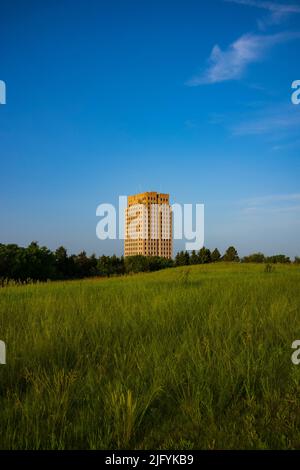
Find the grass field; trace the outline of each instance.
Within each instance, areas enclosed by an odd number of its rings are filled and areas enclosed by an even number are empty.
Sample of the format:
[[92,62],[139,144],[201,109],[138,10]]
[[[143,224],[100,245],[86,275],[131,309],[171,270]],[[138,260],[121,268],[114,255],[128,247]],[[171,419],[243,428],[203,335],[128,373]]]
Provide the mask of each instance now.
[[184,449],[273,449],[300,448],[300,367],[291,363],[291,343],[300,337],[300,267],[276,265],[275,272],[266,273],[263,265],[231,264],[220,263],[204,266],[175,268],[155,273],[108,279],[61,282],[0,289],[0,337],[7,345],[7,365],[0,365],[0,449]]

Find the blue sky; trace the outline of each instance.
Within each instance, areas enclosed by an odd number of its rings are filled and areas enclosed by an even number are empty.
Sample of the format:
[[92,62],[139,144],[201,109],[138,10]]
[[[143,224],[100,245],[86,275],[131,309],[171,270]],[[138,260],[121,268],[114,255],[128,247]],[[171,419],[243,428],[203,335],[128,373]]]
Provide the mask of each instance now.
[[[0,27],[0,79],[6,82],[8,103],[0,106],[0,153],[1,163],[0,186],[0,242],[26,245],[34,240],[53,249],[60,245],[66,246],[70,252],[122,253],[122,242],[101,241],[96,238],[96,207],[101,203],[118,203],[118,196],[153,190],[170,193],[172,202],[205,204],[205,246],[222,250],[233,243],[242,255],[261,250],[268,254],[282,252],[291,256],[300,255],[300,157],[300,107],[291,103],[291,83],[300,78],[300,1],[219,0],[199,1],[188,0],[114,1],[11,1],[1,6]],[[184,247],[177,241],[176,250]]]

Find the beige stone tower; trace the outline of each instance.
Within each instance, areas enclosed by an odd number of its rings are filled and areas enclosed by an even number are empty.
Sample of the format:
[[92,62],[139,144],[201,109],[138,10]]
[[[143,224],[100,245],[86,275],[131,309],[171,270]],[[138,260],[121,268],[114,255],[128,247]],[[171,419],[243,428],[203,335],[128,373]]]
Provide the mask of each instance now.
[[139,194],[128,196],[127,208],[125,215],[125,232],[124,253],[125,257],[134,255],[157,256],[168,258],[172,258],[172,216],[171,207],[169,203],[169,194],[163,194],[155,192],[147,192]]

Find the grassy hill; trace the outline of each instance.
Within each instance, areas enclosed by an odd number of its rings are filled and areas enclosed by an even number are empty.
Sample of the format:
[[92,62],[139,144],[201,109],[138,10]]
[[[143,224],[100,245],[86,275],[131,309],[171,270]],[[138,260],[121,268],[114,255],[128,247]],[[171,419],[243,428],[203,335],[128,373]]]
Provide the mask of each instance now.
[[49,448],[106,449],[128,448],[137,449],[300,448],[300,367],[291,363],[291,343],[300,337],[300,269],[296,266],[276,265],[275,272],[267,273],[262,265],[218,263],[210,265],[175,268],[151,274],[142,274],[120,278],[48,283],[0,289],[0,338],[7,344],[7,364],[0,367],[0,448],[29,449]]

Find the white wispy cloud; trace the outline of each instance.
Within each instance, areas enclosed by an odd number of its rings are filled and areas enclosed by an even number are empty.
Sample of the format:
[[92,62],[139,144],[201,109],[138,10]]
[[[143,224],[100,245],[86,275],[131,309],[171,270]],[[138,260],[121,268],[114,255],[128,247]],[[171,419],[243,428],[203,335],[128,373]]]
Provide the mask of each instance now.
[[296,139],[290,142],[285,142],[277,144],[272,146],[271,150],[275,152],[298,148],[300,147],[300,139]]
[[287,135],[299,135],[300,121],[300,113],[296,106],[283,104],[279,104],[276,106],[272,106],[268,108],[264,108],[256,112],[251,113],[249,117],[239,118],[239,122],[230,126],[230,130],[233,136],[266,135],[276,135],[278,138]]
[[251,198],[244,200],[244,203],[249,206],[253,207],[254,206],[262,206],[262,205],[286,202],[293,202],[297,201],[300,202],[300,193],[291,193],[289,194],[278,194],[266,195],[253,198]]
[[241,78],[249,64],[257,62],[262,59],[267,51],[274,46],[300,37],[300,32],[283,32],[272,35],[252,34],[245,34],[232,43],[226,50],[222,50],[217,44],[213,48],[208,61],[208,67],[203,72],[187,81],[187,86],[196,86],[221,82],[231,80],[236,80]]
[[269,13],[268,17],[263,20],[259,20],[259,25],[263,30],[266,25],[279,24],[284,20],[291,15],[295,14],[300,13],[300,6],[296,4],[286,4],[269,1],[245,0],[224,0],[227,2],[254,7],[268,11]]
[[240,203],[242,207],[242,214],[252,216],[261,214],[262,215],[297,213],[298,214],[300,210],[300,193],[292,193],[290,194],[274,194],[251,198],[241,201]]

